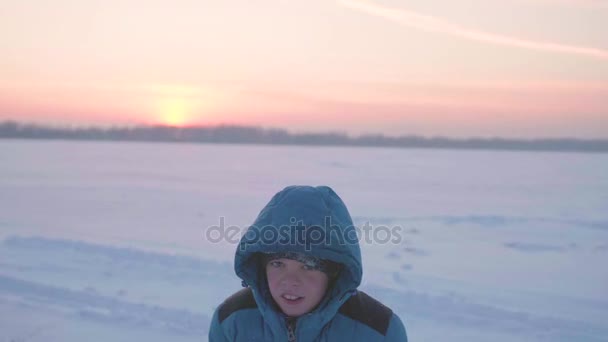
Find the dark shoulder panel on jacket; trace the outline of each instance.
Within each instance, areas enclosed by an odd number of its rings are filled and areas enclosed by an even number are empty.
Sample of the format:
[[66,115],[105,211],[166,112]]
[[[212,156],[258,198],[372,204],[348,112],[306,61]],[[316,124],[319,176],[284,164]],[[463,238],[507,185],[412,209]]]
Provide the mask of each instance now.
[[354,320],[362,323],[377,331],[385,337],[392,315],[392,310],[367,294],[359,290],[356,295],[351,296],[341,307],[339,310],[340,313]]
[[219,308],[218,317],[220,323],[230,315],[235,312],[244,309],[252,308],[256,308],[257,304],[253,296],[252,290],[249,288],[244,288],[231,296],[224,301]]

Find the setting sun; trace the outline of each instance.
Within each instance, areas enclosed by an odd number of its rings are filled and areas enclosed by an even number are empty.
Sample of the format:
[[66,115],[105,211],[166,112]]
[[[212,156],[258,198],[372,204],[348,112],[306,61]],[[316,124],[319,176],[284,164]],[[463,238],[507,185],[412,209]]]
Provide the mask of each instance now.
[[192,123],[194,114],[195,106],[183,98],[168,98],[160,101],[159,110],[160,117],[159,119],[160,123],[165,125],[181,127]]

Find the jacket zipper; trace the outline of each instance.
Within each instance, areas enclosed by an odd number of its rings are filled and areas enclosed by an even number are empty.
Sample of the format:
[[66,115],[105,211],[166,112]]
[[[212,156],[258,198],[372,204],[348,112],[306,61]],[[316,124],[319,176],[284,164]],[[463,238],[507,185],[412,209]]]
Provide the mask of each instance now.
[[288,335],[288,342],[296,342],[296,337],[295,333],[296,323],[297,322],[295,318],[286,318],[286,322]]

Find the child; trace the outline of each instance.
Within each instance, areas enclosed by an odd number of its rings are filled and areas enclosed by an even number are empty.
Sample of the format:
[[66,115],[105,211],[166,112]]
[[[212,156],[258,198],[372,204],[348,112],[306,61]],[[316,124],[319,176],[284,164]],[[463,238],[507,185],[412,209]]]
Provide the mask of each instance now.
[[246,234],[242,237],[235,256],[235,270],[246,288],[239,291],[227,299],[218,307],[213,316],[209,334],[209,342],[228,341],[350,341],[407,341],[405,329],[399,317],[388,308],[365,293],[357,290],[362,278],[362,266],[360,248],[351,217],[345,205],[335,192],[329,187],[290,186],[276,194],[261,212]]

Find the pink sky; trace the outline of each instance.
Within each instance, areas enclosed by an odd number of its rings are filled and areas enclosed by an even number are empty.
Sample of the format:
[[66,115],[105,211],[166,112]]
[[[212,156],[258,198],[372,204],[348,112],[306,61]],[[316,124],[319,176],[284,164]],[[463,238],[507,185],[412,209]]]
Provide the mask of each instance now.
[[608,37],[608,1],[530,0],[407,1],[325,0],[291,1],[285,0],[163,1],[159,0],[57,1],[5,0],[0,18],[0,118],[40,123],[90,125],[158,123],[173,124],[241,124],[283,128],[293,131],[337,131],[355,134],[368,133],[435,135],[455,136],[554,137],[608,138]]

